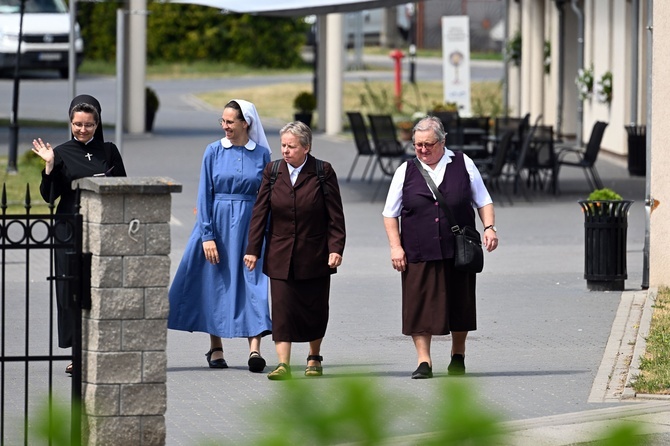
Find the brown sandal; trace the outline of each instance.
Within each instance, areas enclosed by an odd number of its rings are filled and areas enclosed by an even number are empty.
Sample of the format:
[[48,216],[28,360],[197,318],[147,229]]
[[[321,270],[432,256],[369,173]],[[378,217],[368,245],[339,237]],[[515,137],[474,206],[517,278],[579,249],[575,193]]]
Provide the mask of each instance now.
[[268,379],[273,380],[287,380],[291,379],[291,373],[290,366],[285,363],[279,363],[275,369],[267,375]]
[[[322,376],[323,374],[323,368],[321,365],[317,366],[310,366],[308,365],[305,370],[305,376],[309,377]],[[320,363],[323,361],[323,357],[319,355],[310,355],[307,357],[307,361],[319,361]]]

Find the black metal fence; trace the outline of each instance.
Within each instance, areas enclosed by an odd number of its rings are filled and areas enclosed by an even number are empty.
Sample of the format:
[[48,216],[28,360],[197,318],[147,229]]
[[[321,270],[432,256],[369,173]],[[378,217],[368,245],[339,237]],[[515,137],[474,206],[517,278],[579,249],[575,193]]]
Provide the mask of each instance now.
[[[81,308],[90,308],[90,255],[82,253],[82,231],[83,221],[78,204],[74,214],[55,214],[53,199],[48,214],[31,214],[30,189],[26,189],[25,214],[9,215],[5,185],[0,200],[0,255],[2,262],[0,269],[0,444],[35,444],[34,433],[30,426],[40,404],[46,404],[49,412],[47,423],[53,423],[52,411],[56,410],[53,397],[70,385],[71,410],[70,434],[71,444],[81,444],[81,414],[79,409],[81,397]],[[55,340],[56,282],[65,282],[69,305],[74,314],[74,332],[72,354],[59,354]],[[64,372],[65,367],[54,369],[54,363],[69,363],[73,364],[71,381]],[[55,255],[59,250],[65,260],[61,274],[57,274]],[[49,426],[50,430],[63,430],[64,426]]]

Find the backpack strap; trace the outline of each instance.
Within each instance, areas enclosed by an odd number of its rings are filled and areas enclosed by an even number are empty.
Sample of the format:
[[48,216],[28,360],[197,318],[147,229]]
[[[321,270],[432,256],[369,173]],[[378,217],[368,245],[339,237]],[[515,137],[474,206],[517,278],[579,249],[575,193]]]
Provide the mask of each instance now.
[[270,192],[268,200],[270,201],[271,199],[272,191],[274,187],[277,178],[281,160],[276,160],[272,162],[270,178]]
[[[328,195],[328,189],[326,185],[325,178],[325,173],[323,161],[315,158],[316,164],[316,172],[319,183],[324,196]],[[270,194],[269,199],[271,199],[272,191],[276,182],[280,165],[281,160],[276,160],[272,162],[270,178]]]
[[328,196],[328,190],[325,183],[325,177],[324,166],[323,161],[319,159],[315,159],[316,163],[316,171],[318,180],[324,196]]

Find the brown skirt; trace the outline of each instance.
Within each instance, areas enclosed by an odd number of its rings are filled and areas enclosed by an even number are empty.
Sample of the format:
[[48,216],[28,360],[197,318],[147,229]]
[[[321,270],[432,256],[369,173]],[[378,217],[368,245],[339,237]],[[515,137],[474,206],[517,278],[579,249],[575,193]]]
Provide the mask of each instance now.
[[316,340],[324,337],[326,331],[329,315],[329,305],[330,275],[307,280],[296,280],[290,277],[288,280],[270,279],[272,309],[272,337],[274,341],[299,342],[307,342]]
[[453,268],[453,258],[444,260],[415,263],[408,263],[407,268],[402,274],[402,332],[406,335],[420,334],[439,335],[445,335],[453,331],[469,331],[476,330],[476,274],[466,273]]

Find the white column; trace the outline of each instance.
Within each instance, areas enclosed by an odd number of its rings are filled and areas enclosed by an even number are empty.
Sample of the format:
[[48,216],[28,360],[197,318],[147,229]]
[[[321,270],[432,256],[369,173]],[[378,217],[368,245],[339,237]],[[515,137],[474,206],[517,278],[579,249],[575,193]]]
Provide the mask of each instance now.
[[[508,105],[510,116],[522,116],[523,108],[521,102],[521,67],[516,66],[510,62],[508,76]],[[512,39],[515,35],[517,31],[521,31],[521,8],[519,3],[510,1],[508,4],[508,10],[509,30],[508,39]],[[522,66],[525,59],[522,54]]]
[[521,69],[522,109],[520,115],[531,112],[531,124],[543,111],[543,96],[544,78],[543,69],[544,17],[542,0],[532,0],[522,10],[522,64]]
[[[653,93],[651,97],[652,106],[651,129],[651,168],[646,174],[650,176],[651,196],[658,204],[651,214],[650,221],[650,286],[655,287],[665,285],[670,285],[670,250],[667,249],[670,244],[670,232],[669,228],[670,214],[670,176],[668,172],[670,168],[670,153],[667,149],[667,142],[670,135],[670,121],[666,118],[670,112],[670,85],[667,81],[667,72],[664,68],[670,66],[670,53],[668,49],[670,42],[670,28],[664,25],[670,22],[670,2],[664,1],[654,1],[653,6],[653,58],[652,77]],[[633,206],[643,206],[642,202]]]
[[146,0],[129,0],[129,10],[126,45],[127,63],[125,69],[126,88],[124,93],[126,109],[124,113],[126,121],[125,126],[130,134],[137,134],[145,132],[145,87],[146,65],[146,18],[147,4]]
[[344,50],[343,15],[339,13],[337,14],[328,14],[327,20],[326,57],[327,61],[326,72],[325,115],[325,130],[326,134],[332,135],[340,133],[342,129],[343,89],[344,55]]

